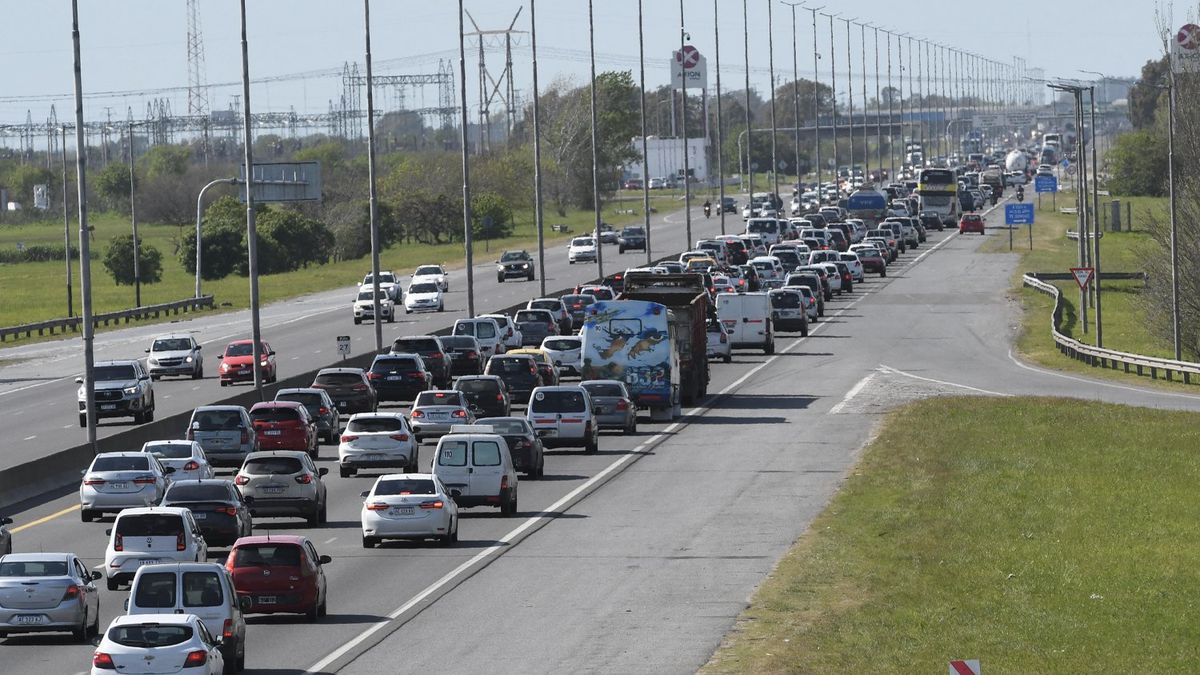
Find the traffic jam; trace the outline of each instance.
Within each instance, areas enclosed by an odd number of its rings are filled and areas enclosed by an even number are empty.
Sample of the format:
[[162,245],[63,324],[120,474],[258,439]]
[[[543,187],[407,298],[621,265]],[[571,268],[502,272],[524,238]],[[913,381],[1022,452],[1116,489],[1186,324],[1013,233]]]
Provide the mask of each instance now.
[[[101,565],[87,566],[99,551],[36,551],[0,527],[0,639],[54,631],[95,646],[90,672],[137,672],[154,657],[166,672],[233,673],[246,667],[248,616],[277,614],[321,623],[339,589],[329,587],[324,568],[334,562],[317,533],[354,530],[364,550],[415,541],[417,546],[454,547],[473,525],[463,512],[518,516],[522,482],[543,480],[564,451],[595,455],[613,436],[638,436],[639,426],[687,419],[685,411],[707,400],[713,368],[736,368],[738,352],[773,355],[780,339],[804,338],[863,285],[910,261],[934,229],[983,230],[982,217],[949,208],[941,215],[922,210],[922,193],[956,193],[953,171],[926,170],[929,175],[875,189],[866,184],[836,200],[806,202],[798,186],[789,217],[774,193],[753,193],[744,210],[745,232],[699,240],[679,256],[619,272],[552,297],[533,297],[518,311],[457,319],[445,335],[397,335],[367,368],[320,368],[309,386],[279,389],[273,399],[249,406],[206,405],[195,408],[183,433],[122,451],[101,453],[80,471],[79,518],[108,538]],[[220,388],[254,383],[253,341],[234,339],[207,361],[200,344],[187,333],[163,333],[146,345],[144,356],[95,364],[96,415],[132,418],[138,425],[154,420],[156,386],[165,392],[179,380],[198,380],[215,370]],[[408,279],[389,271],[379,275],[379,316],[375,316],[374,279],[368,274],[353,295],[352,322],[395,322],[398,312],[444,312],[450,285],[445,267],[422,264]],[[567,250],[572,263],[593,262],[595,246],[645,249],[642,227],[575,237]],[[358,524],[328,523],[334,481],[361,483]],[[527,251],[504,251],[497,261],[497,283],[537,279],[534,258]],[[280,378],[280,360],[266,339],[258,347],[263,382]],[[122,616],[101,627],[101,603],[125,608]],[[77,410],[83,426],[88,412],[81,386]]]

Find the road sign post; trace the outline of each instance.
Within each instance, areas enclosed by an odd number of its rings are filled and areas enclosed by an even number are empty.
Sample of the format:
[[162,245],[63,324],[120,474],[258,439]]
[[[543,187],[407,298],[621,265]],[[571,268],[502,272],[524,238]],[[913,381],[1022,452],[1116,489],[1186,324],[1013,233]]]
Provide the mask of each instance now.
[[337,343],[337,351],[342,357],[344,361],[351,352],[351,337],[348,335],[340,335],[336,337]]
[[1034,220],[1034,204],[1018,203],[1017,204],[1005,204],[1005,222],[1009,230],[1010,246],[1011,251],[1013,247],[1013,226],[1026,225],[1030,226],[1030,243],[1032,249],[1032,227]]
[[1077,268],[1070,268],[1070,271],[1074,277],[1081,291],[1086,291],[1093,277],[1094,269],[1090,267],[1079,267]]

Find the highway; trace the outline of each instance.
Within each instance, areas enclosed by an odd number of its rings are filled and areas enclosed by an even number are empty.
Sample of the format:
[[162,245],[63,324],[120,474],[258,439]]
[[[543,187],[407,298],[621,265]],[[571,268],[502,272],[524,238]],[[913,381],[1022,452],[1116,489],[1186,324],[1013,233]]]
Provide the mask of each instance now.
[[[82,339],[78,337],[0,349],[0,404],[7,413],[0,418],[0,436],[9,440],[0,462],[2,469],[86,442],[85,430],[78,426],[75,377],[83,373]],[[360,276],[346,281],[346,287],[264,306],[261,312],[262,335],[277,353],[279,378],[337,363],[336,336],[351,334],[353,355],[373,350],[374,328],[369,322],[356,326],[352,322],[351,306]],[[154,382],[158,419],[229,397],[250,385],[221,388],[217,380],[218,356],[230,340],[250,337],[249,310],[222,313],[181,315],[177,322],[138,326],[98,333],[95,342],[96,360],[142,358],[155,335],[173,332],[192,332],[203,346],[206,376],[202,381],[170,377]],[[481,249],[475,253],[476,310],[480,313],[506,307],[539,296],[539,282],[496,282],[494,260],[500,252],[484,253]],[[396,323],[384,325],[385,346],[401,335],[420,335],[452,324],[455,319],[466,317],[465,269],[451,270],[445,313],[399,314]],[[596,277],[596,265],[567,263],[565,242],[546,251],[546,282],[549,293]],[[652,245],[659,256],[683,250],[685,226],[683,209],[651,218]],[[646,254],[636,250],[620,255],[612,244],[604,249],[606,274],[645,264]],[[715,216],[706,220],[698,203],[692,214],[693,241],[720,232],[720,220]],[[101,419],[97,434],[103,438],[134,426],[132,418]],[[726,215],[727,231],[739,233],[745,226],[736,214]],[[369,261],[364,261],[364,274],[370,271]],[[413,270],[394,270],[406,276]]]
[[[548,452],[545,481],[520,481],[521,513],[513,519],[479,509],[465,511],[458,546],[448,549],[399,543],[365,551],[359,545],[359,495],[371,479],[330,477],[329,524],[309,530],[300,521],[261,519],[255,528],[304,533],[329,556],[330,616],[315,625],[293,618],[252,618],[248,636],[248,670],[257,673],[440,671],[690,673],[705,662],[765,575],[837,489],[882,412],[904,400],[947,394],[979,395],[982,416],[992,396],[1038,394],[1197,410],[1200,397],[1052,373],[1021,363],[1009,354],[1016,309],[1005,297],[1017,257],[976,252],[984,237],[932,232],[928,244],[903,256],[884,279],[869,277],[853,294],[835,298],[809,338],[780,337],[776,356],[736,351],[733,364],[713,363],[712,396],[672,425],[641,423],[638,436],[603,435],[600,453]],[[102,563],[106,523],[80,523],[73,493],[16,514],[15,550],[74,550],[91,566]],[[71,645],[68,636],[14,637],[0,643],[5,673],[73,673],[86,669],[92,649],[87,645]],[[102,591],[103,624],[118,613],[126,593]],[[315,341],[332,348],[324,333],[294,338],[312,354]],[[354,336],[370,341],[369,325]],[[327,447],[321,464],[332,466]],[[342,302],[325,312],[346,311]]]

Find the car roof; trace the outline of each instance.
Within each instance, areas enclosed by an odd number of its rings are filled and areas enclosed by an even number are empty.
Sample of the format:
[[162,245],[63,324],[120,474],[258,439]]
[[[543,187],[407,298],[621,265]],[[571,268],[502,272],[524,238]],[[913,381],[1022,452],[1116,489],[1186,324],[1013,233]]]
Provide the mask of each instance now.
[[218,484],[225,485],[233,485],[233,481],[225,478],[209,478],[205,479],[190,479],[175,481],[171,482],[171,487],[179,485],[214,485]]
[[581,386],[577,384],[573,385],[552,385],[535,387],[534,392],[559,391],[578,391],[583,390]]
[[224,571],[225,568],[223,564],[216,562],[184,561],[173,562],[169,562],[153,563],[140,566],[137,571],[137,574],[141,574],[143,570],[149,570],[150,572],[163,571],[170,569],[181,571]]
[[99,453],[94,457],[135,457],[144,454],[140,451],[116,451]]
[[157,506],[151,506],[149,507],[135,507],[125,508],[118,512],[116,518],[118,520],[124,517],[139,515],[157,514],[170,515],[182,515],[190,511],[189,509],[181,507]]
[[361,368],[339,367],[321,368],[316,375],[329,374],[363,374],[364,370]]
[[74,555],[70,553],[60,552],[21,552],[17,553],[11,553],[0,557],[0,558],[7,562],[53,561],[69,561]]
[[190,338],[193,336],[191,334],[183,333],[170,333],[166,334],[156,335],[152,340],[167,339],[177,339]]
[[436,475],[429,473],[394,473],[392,474],[385,474],[378,477],[375,484],[377,484],[384,480],[432,480]]
[[456,382],[466,380],[485,380],[499,382],[503,382],[501,377],[494,375],[487,375],[482,374],[478,375],[466,375],[460,376],[455,379]]
[[183,444],[195,446],[199,445],[199,443],[193,440],[179,439],[159,439],[147,441],[143,444],[143,448],[160,445],[164,445]]
[[[419,354],[403,352],[394,352],[396,353],[376,354],[374,361],[384,360],[421,359]],[[473,337],[471,336],[449,336],[452,337]]]
[[325,393],[324,389],[309,387],[298,387],[296,388],[288,388],[280,389],[276,392],[276,396],[287,393],[287,394],[298,393]]
[[112,360],[98,361],[94,363],[94,366],[114,365],[130,365],[138,362],[138,359],[118,359],[116,360]]
[[589,380],[581,381],[579,385],[580,386],[591,384],[606,384],[604,385],[613,384],[624,385],[625,383],[619,380],[607,379],[598,379],[596,380]]
[[392,419],[399,418],[403,419],[403,414],[398,411],[396,412],[366,412],[354,413],[350,418],[350,422],[359,419]]
[[160,614],[128,614],[115,617],[110,626],[153,624],[180,625],[194,625],[202,620],[195,614],[158,613]]
[[264,401],[255,403],[250,410],[252,412],[256,410],[271,408],[275,408],[298,409],[303,407],[303,404],[293,401],[278,401],[272,400],[270,401]]
[[202,405],[195,408],[193,412],[198,412],[202,410],[207,411],[230,411],[232,410],[245,411],[244,406],[230,405]]
[[309,454],[305,451],[281,450],[269,450],[263,451],[261,450],[248,453],[246,457],[246,461],[266,457],[275,457],[300,458]]
[[263,535],[251,535],[239,538],[233,546],[235,548],[241,545],[250,544],[262,544],[281,543],[295,545],[300,545],[309,540],[308,538],[300,535],[280,534],[272,533]]

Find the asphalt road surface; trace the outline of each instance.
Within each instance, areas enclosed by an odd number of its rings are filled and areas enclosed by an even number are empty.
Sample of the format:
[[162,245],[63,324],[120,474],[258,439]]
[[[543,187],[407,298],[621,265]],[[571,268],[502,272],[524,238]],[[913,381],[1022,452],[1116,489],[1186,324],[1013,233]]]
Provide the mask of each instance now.
[[[882,411],[906,399],[949,394],[980,395],[980,415],[987,414],[989,396],[1045,394],[1185,409],[1200,409],[1200,398],[1042,371],[1012,359],[1008,350],[1017,315],[1004,296],[1017,258],[975,252],[983,237],[932,232],[929,243],[903,257],[884,280],[870,276],[853,294],[835,298],[808,338],[777,337],[777,355],[737,351],[732,364],[713,363],[712,397],[673,424],[640,423],[638,436],[604,435],[597,455],[568,451],[548,452],[545,481],[520,481],[521,513],[510,519],[484,509],[466,510],[454,549],[399,543],[364,551],[359,543],[359,495],[372,479],[329,476],[329,524],[313,529],[287,519],[259,519],[255,529],[304,533],[329,556],[329,616],[316,625],[294,618],[253,618],[248,633],[248,669],[258,673],[374,673],[399,671],[689,673],[707,661],[759,582],[834,493]],[[15,550],[73,550],[90,565],[102,564],[106,523],[80,523],[74,493],[15,515]],[[0,643],[0,660],[6,673],[71,673],[86,670],[92,649],[61,636],[14,637]],[[102,592],[103,624],[119,613],[126,592]],[[321,465],[331,466],[332,448],[324,447]],[[354,334],[369,341],[369,325]]]

